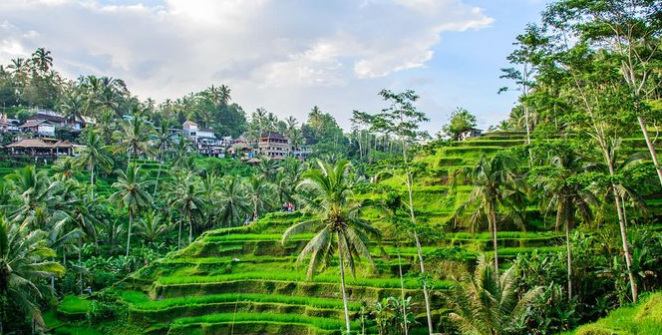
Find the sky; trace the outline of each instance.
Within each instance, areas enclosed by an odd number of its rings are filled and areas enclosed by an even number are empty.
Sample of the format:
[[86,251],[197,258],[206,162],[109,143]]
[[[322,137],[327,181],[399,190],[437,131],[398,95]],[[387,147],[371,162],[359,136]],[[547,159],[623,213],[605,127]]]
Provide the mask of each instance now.
[[497,95],[498,88],[514,84],[499,78],[501,68],[510,67],[506,58],[513,50],[512,43],[528,22],[537,22],[546,4],[544,0],[145,0],[0,0],[0,64],[8,64],[12,58],[29,56],[36,48],[43,47],[52,52],[55,69],[71,80],[83,75],[109,76],[123,79],[132,93],[143,100],[150,97],[160,102],[223,84],[231,88],[232,100],[241,105],[248,114],[260,106],[282,118],[293,115],[303,122],[313,106],[334,115],[341,126],[348,130],[353,109],[377,114],[385,105],[377,94],[382,88],[397,91],[411,89],[421,95],[416,107],[428,115],[431,121],[422,127],[434,135],[446,123],[451,112],[459,106],[477,115],[479,127],[484,129],[505,118],[517,100],[517,91]]

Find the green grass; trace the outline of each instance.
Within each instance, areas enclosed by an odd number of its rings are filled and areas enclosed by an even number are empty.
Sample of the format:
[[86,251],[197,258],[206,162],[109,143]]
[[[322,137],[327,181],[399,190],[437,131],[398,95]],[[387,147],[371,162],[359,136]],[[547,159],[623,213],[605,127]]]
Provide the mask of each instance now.
[[573,331],[563,333],[562,335],[657,335],[662,334],[662,293],[657,293],[644,300],[638,305],[620,308],[611,312],[608,316],[592,324],[584,325]]
[[[234,323],[238,321],[245,322],[273,322],[291,325],[295,324],[304,325],[309,325],[319,329],[328,330],[338,330],[345,326],[344,321],[317,317],[309,317],[301,315],[291,314],[269,314],[247,313],[223,313],[221,314],[214,314],[197,317],[191,317],[176,319],[173,323],[176,325],[203,324]],[[357,322],[353,322],[353,328],[356,329],[361,325]]]
[[[303,273],[264,271],[266,272],[243,272],[224,275],[206,276],[161,276],[156,283],[165,286],[169,285],[188,284],[198,284],[253,280],[266,281],[301,282],[306,282],[306,277]],[[357,279],[350,278],[346,278],[347,285],[352,286],[360,286],[382,288],[400,288],[400,280],[397,278],[364,278],[357,276]],[[336,275],[319,275],[307,282],[320,283],[339,283],[339,277]],[[407,279],[405,282],[405,288],[412,289],[419,289],[420,285],[416,279]],[[447,287],[449,283],[438,283],[441,285]]]
[[[161,310],[174,307],[202,305],[218,303],[237,302],[247,301],[261,303],[273,303],[293,305],[304,305],[316,308],[327,309],[343,309],[343,301],[336,299],[329,299],[312,297],[292,296],[269,294],[254,294],[250,293],[244,294],[235,294],[231,293],[229,294],[210,295],[199,297],[184,297],[153,301],[148,301],[134,304],[130,309],[140,311]],[[348,306],[350,310],[356,310],[360,309],[360,303],[354,302],[350,302]]]
[[[282,238],[282,234],[230,234],[226,235],[222,235],[206,236],[203,240],[211,242],[234,241],[280,241]],[[300,234],[293,237],[289,240],[308,240],[312,238],[315,234]]]
[[70,314],[85,314],[90,310],[91,306],[91,302],[87,300],[84,300],[77,296],[73,295],[65,296],[58,308],[58,311],[63,313]]
[[55,329],[54,332],[55,335],[103,335],[102,333],[94,329],[83,327],[62,326]]

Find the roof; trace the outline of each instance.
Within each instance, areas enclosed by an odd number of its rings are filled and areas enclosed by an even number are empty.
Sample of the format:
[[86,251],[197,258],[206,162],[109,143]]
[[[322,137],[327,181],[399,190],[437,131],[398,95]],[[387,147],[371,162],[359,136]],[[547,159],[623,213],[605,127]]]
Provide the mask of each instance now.
[[46,120],[28,120],[22,125],[18,127],[21,128],[30,128],[38,126],[42,124],[52,125],[51,124],[51,123]]
[[288,139],[281,134],[282,133],[276,132],[265,132],[267,133],[262,133],[261,138],[265,138],[279,140],[286,140]]
[[51,148],[55,147],[53,145],[46,142],[41,139],[23,139],[19,141],[8,145],[6,146],[9,148]]
[[58,141],[57,143],[53,144],[53,147],[58,148],[71,148],[75,145],[73,143],[66,141]]
[[242,150],[251,149],[247,144],[242,142],[240,142],[233,144],[231,147],[231,149],[238,150]]
[[49,110],[39,109],[36,114],[32,116],[27,118],[27,120],[42,120],[60,123],[65,121],[65,119],[60,113],[53,111]]
[[66,141],[58,141],[54,143],[40,139],[23,139],[19,141],[8,145],[7,144],[7,148],[42,148],[46,149],[63,148],[71,148],[74,146],[73,143]]
[[182,125],[183,127],[190,126],[197,126],[198,124],[192,121],[185,121]]

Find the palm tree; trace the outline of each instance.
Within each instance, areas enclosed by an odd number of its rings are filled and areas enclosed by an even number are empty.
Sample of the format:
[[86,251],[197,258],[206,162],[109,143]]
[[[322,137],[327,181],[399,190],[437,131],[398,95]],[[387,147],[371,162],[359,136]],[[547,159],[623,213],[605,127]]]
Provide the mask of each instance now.
[[591,205],[597,204],[597,201],[592,193],[584,188],[577,178],[588,167],[580,156],[571,150],[566,150],[549,158],[547,166],[530,171],[529,177],[532,181],[532,186],[541,192],[541,204],[546,207],[545,212],[556,209],[556,231],[563,224],[566,237],[567,267],[567,280],[568,298],[572,299],[572,253],[570,241],[570,231],[574,226],[576,212],[580,215],[584,222],[590,222],[592,214]]
[[522,298],[518,300],[518,294],[515,283],[515,266],[509,269],[500,276],[498,272],[494,272],[483,254],[478,257],[478,264],[473,275],[466,274],[460,281],[456,281],[452,288],[447,294],[448,301],[453,311],[450,315],[451,320],[457,324],[462,334],[471,335],[497,335],[506,334],[508,329],[514,328],[526,314],[528,308],[542,291],[541,287],[534,288],[523,294]]
[[[220,180],[216,173],[212,171],[213,172],[206,173],[205,177],[204,177],[200,186],[203,195],[203,199],[207,206],[207,210],[205,212],[205,221],[209,223],[214,226],[217,221],[216,219],[218,212],[218,192]],[[209,227],[209,224],[205,225]]]
[[142,154],[151,154],[151,147],[149,142],[153,133],[153,127],[144,120],[143,117],[138,114],[134,114],[132,118],[123,122],[121,131],[115,131],[113,136],[121,141],[116,148],[117,150],[126,152],[128,156],[128,164],[130,164],[132,154],[139,156]]
[[[472,230],[479,219],[486,218],[492,237],[494,252],[494,271],[498,273],[498,250],[497,237],[498,223],[497,218],[498,206],[508,210],[524,203],[523,185],[522,181],[516,173],[517,163],[514,157],[508,154],[499,154],[490,159],[482,156],[474,167],[461,169],[457,173],[472,183],[474,187],[467,202],[457,209],[457,213],[463,213],[468,206],[477,205],[471,218]],[[523,223],[517,219],[513,221],[523,228]]]
[[91,191],[93,195],[95,182],[94,178],[95,174],[95,167],[98,166],[109,172],[113,164],[111,155],[103,141],[103,140],[94,129],[90,129],[87,134],[85,145],[81,150],[79,156],[75,158],[74,162],[76,167],[82,167],[86,166],[90,172],[90,179]]
[[238,222],[242,220],[242,215],[248,212],[250,205],[249,200],[246,194],[245,187],[241,178],[237,176],[231,176],[224,178],[220,184],[219,193],[219,202],[220,210],[219,217],[220,221],[231,226],[233,222]]
[[65,115],[66,120],[72,124],[81,119],[85,110],[85,100],[81,93],[77,90],[73,90],[62,97],[62,101],[60,101],[59,107],[60,111]]
[[292,132],[297,129],[298,122],[296,118],[292,116],[289,116],[289,117],[285,119],[285,121],[287,125],[287,129],[285,133],[286,136],[291,136]]
[[32,63],[41,73],[45,73],[49,71],[53,64],[53,59],[51,55],[51,52],[46,50],[42,47],[39,47],[32,55]]
[[170,122],[165,121],[160,124],[157,130],[155,143],[154,147],[157,152],[157,157],[159,161],[159,168],[157,174],[153,193],[156,193],[161,172],[165,160],[164,156],[165,152],[169,149],[172,144],[170,129]]
[[168,221],[164,220],[163,216],[155,210],[150,210],[138,221],[138,225],[136,227],[145,242],[150,246],[161,236],[166,233],[170,230],[170,226],[168,225]]
[[27,225],[9,222],[4,217],[0,217],[0,296],[4,297],[0,301],[0,333],[4,335],[5,331],[2,321],[5,317],[7,304],[12,303],[19,309],[31,317],[38,323],[43,326],[43,320],[37,299],[43,297],[43,292],[49,292],[51,288],[43,284],[42,279],[63,275],[65,270],[61,265],[48,259],[57,255],[54,251],[46,246],[48,241],[46,231],[29,229]]
[[355,277],[355,259],[362,257],[366,258],[374,268],[374,264],[367,247],[368,235],[379,236],[379,231],[360,218],[360,206],[349,201],[352,195],[352,183],[349,175],[350,163],[346,161],[342,161],[333,166],[318,160],[319,169],[313,169],[306,172],[297,188],[303,191],[310,191],[313,198],[306,202],[305,211],[314,215],[315,219],[298,223],[292,226],[285,231],[282,237],[283,244],[293,236],[304,232],[315,231],[316,235],[312,238],[300,253],[297,262],[303,262],[306,257],[310,255],[307,277],[311,279],[321,266],[330,260],[334,251],[337,251],[345,316],[347,335],[351,332],[345,281],[345,266],[350,269],[351,274]]
[[138,166],[131,164],[127,168],[126,173],[120,170],[116,172],[118,176],[118,181],[113,183],[112,187],[118,189],[108,200],[112,203],[116,203],[121,211],[124,207],[128,210],[129,220],[127,234],[126,256],[128,257],[130,252],[130,247],[131,233],[134,216],[142,209],[148,207],[152,204],[152,197],[147,190],[150,183],[145,177]]
[[248,179],[246,186],[247,195],[252,206],[254,216],[258,216],[262,210],[267,211],[273,204],[272,197],[274,189],[272,184],[267,181],[262,177],[258,175],[254,175]]
[[108,145],[112,144],[113,140],[113,135],[116,129],[116,123],[113,116],[112,112],[103,112],[97,120],[97,122],[95,126],[95,130],[100,134],[103,139],[105,144]]
[[[194,216],[200,216],[206,205],[205,204],[202,191],[200,187],[198,177],[190,171],[185,171],[178,175],[172,183],[168,197],[170,206],[179,210],[183,218],[187,219],[189,226],[189,244],[192,244],[193,232],[193,226]],[[178,248],[181,248],[182,221],[180,219],[178,239]]]
[[[65,196],[72,195],[72,201],[69,201],[64,211],[66,216],[65,220],[75,226],[75,229],[81,232],[78,237],[78,266],[80,270],[83,270],[82,257],[82,251],[83,239],[86,238],[96,243],[97,233],[97,227],[100,226],[100,221],[94,214],[98,200],[93,197],[93,195],[85,196],[85,194],[76,194],[75,189],[80,187],[77,181],[72,179],[69,183],[72,187],[69,192],[66,192]],[[80,288],[80,294],[83,294],[83,271],[79,274]]]
[[72,178],[73,174],[77,174],[78,169],[76,167],[75,158],[68,156],[58,158],[52,168],[55,173],[54,176],[55,179],[62,179],[64,180]]
[[11,219],[22,224],[29,224],[31,228],[43,228],[53,204],[53,191],[56,187],[51,182],[47,175],[47,170],[39,170],[32,166],[26,166],[21,169],[18,169],[6,177],[9,182],[13,200],[8,207]]

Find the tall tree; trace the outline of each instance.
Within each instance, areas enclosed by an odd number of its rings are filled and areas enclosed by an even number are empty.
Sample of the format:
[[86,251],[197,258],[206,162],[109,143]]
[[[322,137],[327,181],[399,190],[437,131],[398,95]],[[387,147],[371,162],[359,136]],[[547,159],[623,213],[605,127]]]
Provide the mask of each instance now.
[[662,29],[662,20],[659,15],[662,10],[662,2],[654,0],[631,0],[627,1],[607,0],[592,0],[586,1],[560,0],[550,6],[544,14],[545,22],[554,28],[561,29],[581,40],[590,43],[592,47],[605,50],[617,56],[617,61],[612,64],[624,80],[632,99],[628,100],[629,114],[634,114],[644,137],[659,178],[662,185],[662,167],[658,161],[655,148],[651,140],[645,123],[646,119],[657,119],[660,115],[653,115],[652,110],[645,103],[649,98],[650,81],[659,63],[662,52],[659,46],[659,40]]
[[352,184],[349,174],[350,165],[348,161],[341,161],[335,167],[318,160],[318,169],[307,170],[297,188],[306,189],[313,193],[312,200],[307,202],[304,210],[315,215],[315,219],[298,223],[287,229],[282,236],[282,242],[286,243],[292,236],[313,230],[316,234],[301,251],[297,261],[302,262],[310,255],[307,277],[311,279],[323,264],[327,264],[333,252],[337,251],[344,308],[347,334],[351,334],[351,328],[345,284],[345,267],[349,268],[351,273],[355,277],[355,258],[364,257],[374,268],[374,264],[367,247],[368,235],[379,236],[379,231],[360,218],[360,205],[351,202],[352,190]]
[[572,266],[572,251],[570,237],[570,232],[575,226],[575,218],[576,212],[585,223],[589,223],[592,217],[592,206],[597,204],[597,199],[585,186],[581,178],[582,173],[591,168],[581,156],[577,155],[574,149],[561,147],[543,147],[547,151],[556,153],[548,156],[547,165],[536,168],[529,172],[529,179],[533,188],[539,191],[541,203],[545,213],[551,210],[556,210],[556,231],[563,225],[566,239],[567,275],[567,286],[568,298],[572,300],[573,292],[572,279],[573,275]]
[[80,155],[73,160],[76,167],[87,167],[90,172],[90,189],[93,195],[95,182],[95,167],[99,166],[100,167],[108,172],[111,168],[113,163],[111,155],[103,141],[103,140],[94,129],[89,129],[87,132],[87,136],[85,140],[85,145],[80,151]]
[[462,139],[462,134],[476,127],[476,117],[467,110],[463,108],[459,107],[451,113],[448,124],[446,124],[442,127],[442,131],[448,136],[452,139],[457,141]]
[[[482,155],[475,166],[462,169],[457,172],[459,177],[468,181],[473,185],[473,189],[467,202],[461,205],[457,210],[460,214],[468,208],[475,208],[471,217],[472,227],[482,218],[486,218],[492,238],[494,254],[494,265],[495,273],[499,272],[498,255],[498,209],[502,208],[506,210],[520,206],[525,202],[525,194],[521,191],[524,187],[522,179],[515,173],[519,162],[510,154],[500,154],[489,159]],[[523,227],[522,221],[513,220],[518,223]]]
[[150,183],[146,178],[138,166],[134,164],[129,164],[126,173],[120,170],[116,171],[118,177],[118,181],[113,183],[112,187],[117,189],[108,200],[112,203],[116,203],[120,210],[127,208],[129,219],[127,231],[127,235],[126,256],[128,257],[130,253],[130,246],[133,221],[136,214],[141,210],[152,205],[152,197],[147,190]]
[[128,159],[128,164],[131,164],[131,160],[132,154],[138,157],[142,154],[152,155],[152,148],[150,144],[151,136],[153,133],[153,126],[147,122],[141,114],[134,114],[131,118],[122,122],[122,129],[114,132],[113,137],[120,140],[120,142],[116,144],[116,149],[127,153]]
[[[527,144],[531,144],[530,133],[531,135],[530,104],[528,100],[530,91],[535,82],[534,79],[538,72],[538,67],[542,58],[546,53],[545,47],[549,45],[547,37],[543,34],[541,29],[536,25],[530,24],[525,28],[525,33],[517,36],[515,44],[518,48],[507,57],[511,63],[522,66],[520,71],[514,68],[501,69],[505,73],[500,77],[515,81],[521,92],[522,105],[524,110],[525,127],[527,135]],[[499,92],[506,90],[508,88],[502,88]]]
[[224,223],[231,227],[233,223],[241,222],[243,214],[248,213],[248,209],[250,208],[250,203],[245,190],[245,186],[242,179],[238,176],[229,176],[224,178],[220,184],[219,192],[220,220]]
[[401,143],[402,148],[403,166],[405,177],[405,184],[407,188],[408,198],[409,217],[413,226],[412,231],[417,249],[422,279],[422,283],[425,301],[428,329],[430,334],[434,333],[433,328],[432,317],[429,294],[422,249],[418,232],[417,221],[414,208],[413,191],[413,176],[410,165],[409,152],[413,142],[421,136],[419,129],[421,123],[429,121],[425,113],[418,111],[414,105],[419,97],[414,91],[408,90],[400,93],[396,93],[389,90],[382,90],[379,94],[383,100],[390,104],[389,107],[383,109],[381,113],[375,116],[373,120],[373,129],[396,135]]
[[[189,244],[191,244],[193,239],[194,221],[194,216],[201,216],[205,207],[204,196],[200,187],[200,182],[198,177],[190,171],[182,171],[173,181],[168,194],[169,201],[169,205],[181,212],[180,215],[188,221],[189,229]],[[178,239],[178,248],[181,248],[181,244],[182,220],[180,220]]]
[[57,256],[55,252],[47,246],[47,233],[38,229],[29,229],[27,225],[9,222],[5,217],[0,217],[0,297],[0,333],[5,334],[6,329],[3,322],[6,318],[7,304],[12,304],[43,326],[44,324],[38,300],[43,297],[43,292],[51,292],[50,287],[43,284],[43,279],[64,274],[65,270],[61,265],[48,259]]

